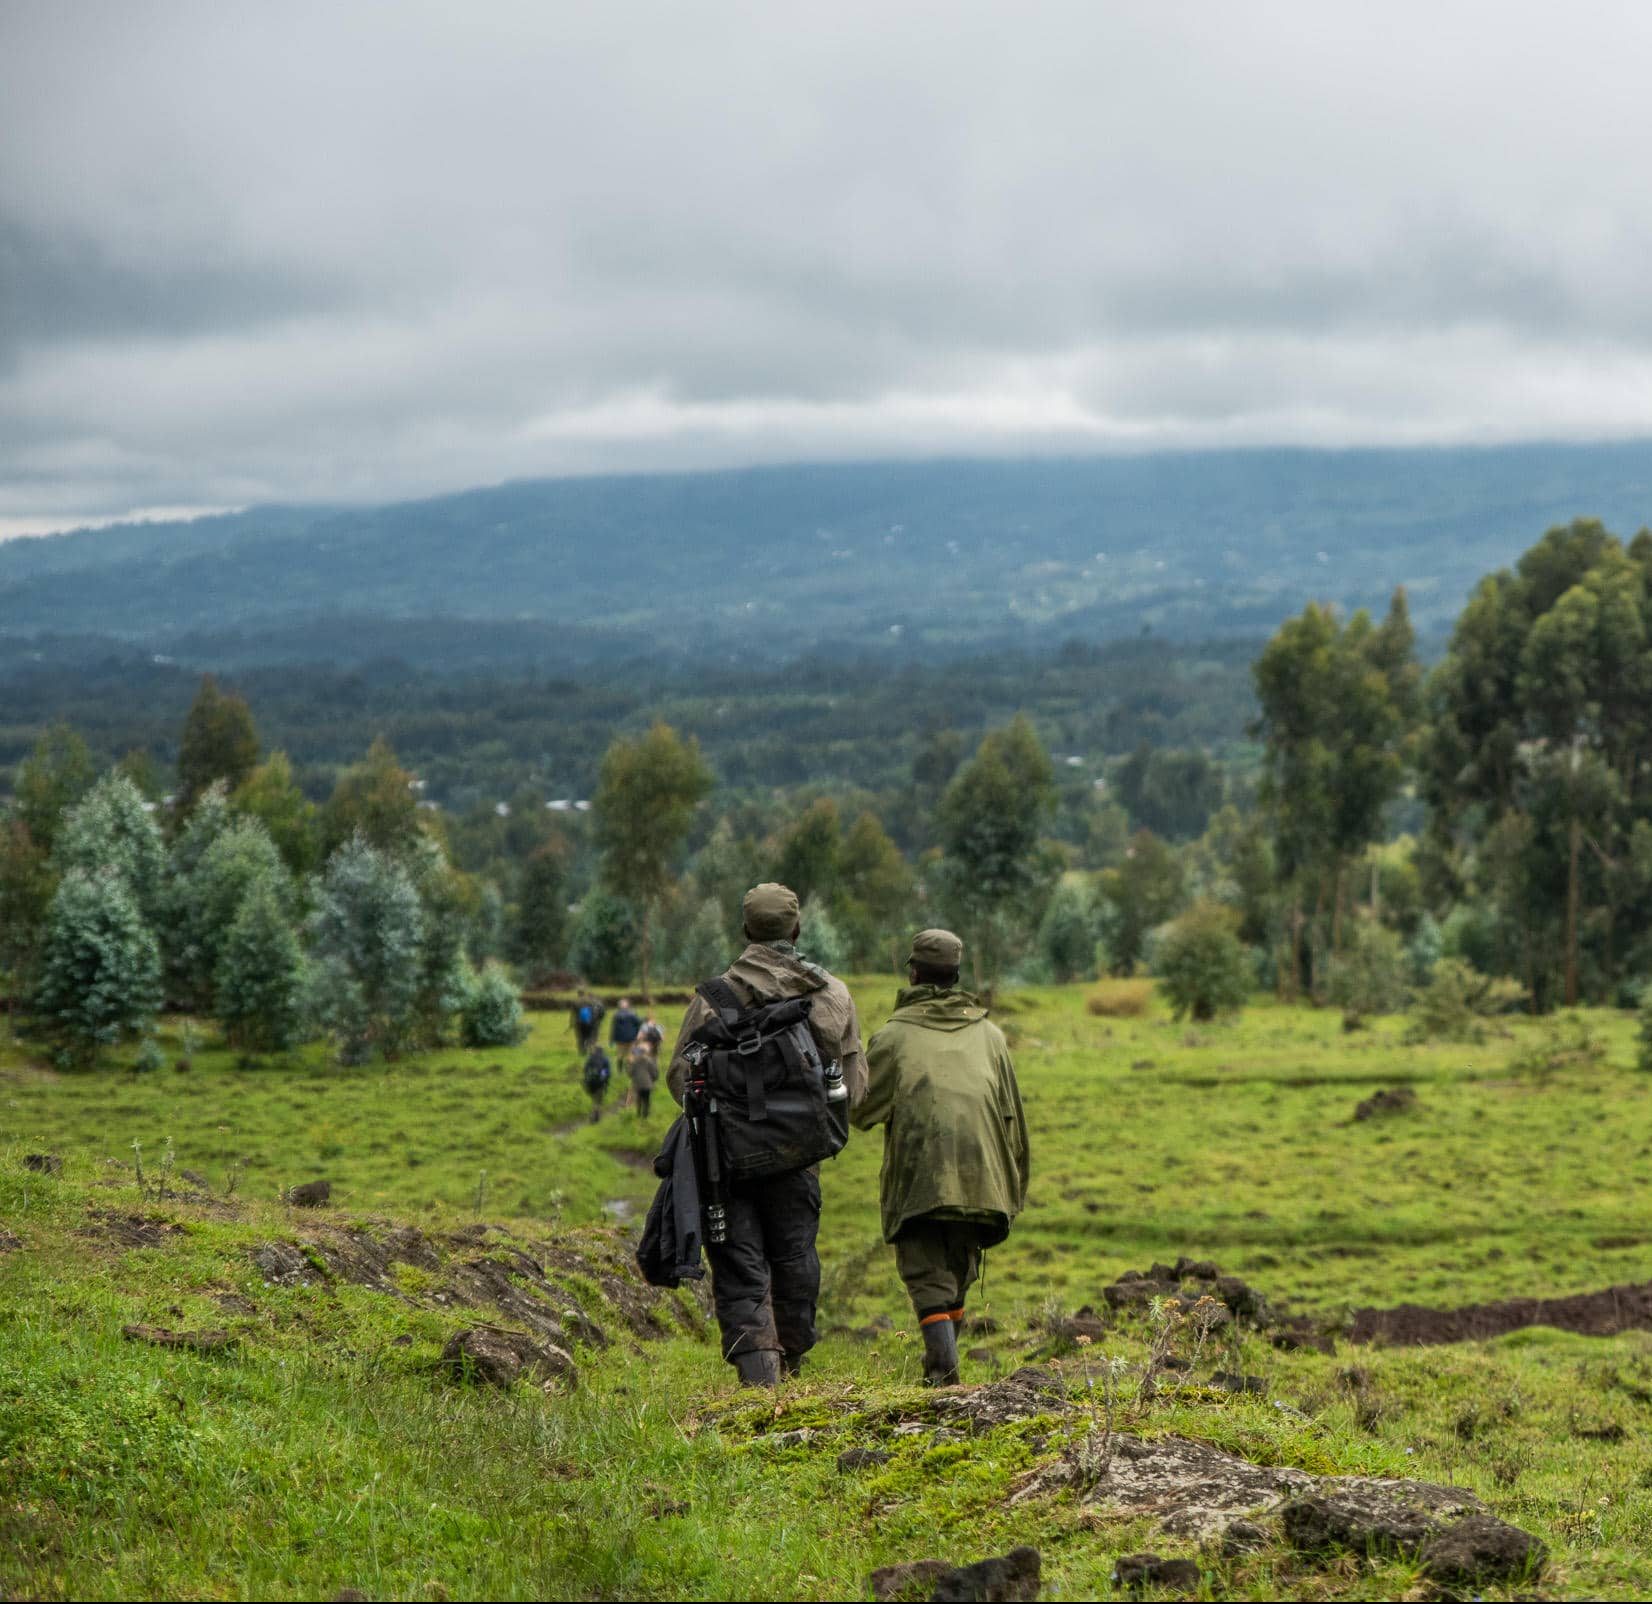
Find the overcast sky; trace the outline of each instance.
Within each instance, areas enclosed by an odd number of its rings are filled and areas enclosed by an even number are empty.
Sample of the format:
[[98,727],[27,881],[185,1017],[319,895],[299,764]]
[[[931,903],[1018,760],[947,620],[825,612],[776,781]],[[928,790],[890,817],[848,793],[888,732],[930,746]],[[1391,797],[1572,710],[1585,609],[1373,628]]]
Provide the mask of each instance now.
[[275,499],[387,499],[536,474],[870,455],[1140,449],[1275,442],[1341,444],[1652,436],[1652,8],[1623,5],[1118,3],[715,3],[267,4],[0,0],[0,534],[153,508],[225,506]]

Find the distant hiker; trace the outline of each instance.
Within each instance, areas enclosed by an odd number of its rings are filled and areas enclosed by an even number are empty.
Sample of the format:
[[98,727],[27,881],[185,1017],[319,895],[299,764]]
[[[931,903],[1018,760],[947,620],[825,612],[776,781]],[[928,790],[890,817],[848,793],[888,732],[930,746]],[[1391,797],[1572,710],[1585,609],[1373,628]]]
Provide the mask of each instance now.
[[628,1061],[628,1067],[632,1088],[635,1095],[638,1117],[645,1119],[649,1116],[652,1091],[658,1079],[659,1069],[656,1055],[640,1039],[631,1046]]
[[658,1061],[660,1049],[663,1043],[663,1032],[653,1013],[649,1011],[639,1033],[638,1041],[646,1046],[651,1055]]
[[600,1119],[602,1106],[612,1073],[612,1066],[608,1055],[600,1043],[594,1043],[587,1054],[583,1068],[583,1084],[592,1101],[591,1122],[595,1123]]
[[629,999],[621,998],[612,1018],[610,1028],[610,1045],[628,1050],[639,1034],[642,1027],[641,1019],[631,1006]]
[[571,1010],[571,1023],[576,1035],[578,1050],[582,1055],[587,1055],[599,1039],[601,1021],[606,1011],[601,1001],[588,989],[583,989]]
[[847,1135],[846,1109],[864,1095],[867,1073],[854,1002],[843,983],[796,952],[800,904],[791,889],[770,882],[751,889],[741,903],[747,947],[723,975],[700,986],[685,1015],[667,1075],[668,1089],[710,1128],[701,1175],[708,1255],[724,1356],[746,1385],[776,1386],[781,1372],[796,1374],[813,1343],[821,1267],[815,1246],[821,1197],[815,1163],[839,1149]]
[[898,994],[894,1014],[868,1042],[869,1088],[850,1117],[857,1128],[885,1125],[880,1192],[883,1238],[891,1244],[924,1338],[926,1385],[953,1385],[959,1380],[957,1337],[966,1291],[979,1275],[983,1250],[1002,1242],[1025,1201],[1029,1174],[1028,1134],[1016,1077],[1004,1036],[975,997],[957,986],[964,943],[946,930],[927,930],[914,937],[908,961],[909,986]]

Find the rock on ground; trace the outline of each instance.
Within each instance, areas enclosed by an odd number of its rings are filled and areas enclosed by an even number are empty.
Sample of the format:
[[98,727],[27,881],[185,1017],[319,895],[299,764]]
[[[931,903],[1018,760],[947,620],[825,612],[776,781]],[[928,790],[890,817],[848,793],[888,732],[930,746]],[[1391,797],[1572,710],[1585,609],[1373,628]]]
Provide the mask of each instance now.
[[141,1323],[123,1325],[122,1334],[126,1340],[144,1342],[155,1346],[199,1352],[212,1352],[225,1349],[233,1345],[235,1339],[226,1332],[218,1329],[194,1332],[176,1331]]
[[285,1195],[285,1201],[292,1206],[309,1208],[323,1206],[330,1200],[331,1184],[329,1180],[320,1179],[289,1188]]
[[1377,1117],[1408,1112],[1415,1109],[1418,1101],[1415,1091],[1409,1086],[1402,1086],[1389,1090],[1380,1090],[1357,1105],[1353,1117],[1355,1121],[1364,1121]]
[[1132,1589],[1152,1588],[1179,1593],[1192,1593],[1197,1591],[1202,1578],[1200,1567],[1195,1561],[1183,1558],[1164,1559],[1156,1554],[1145,1553],[1122,1557],[1116,1563],[1112,1580],[1115,1585]]
[[565,1350],[522,1333],[481,1325],[453,1335],[442,1351],[441,1364],[461,1379],[472,1379],[506,1389],[524,1375],[547,1382],[574,1374],[574,1360]]
[[1480,1583],[1536,1579],[1547,1561],[1547,1547],[1535,1536],[1489,1515],[1469,1514],[1426,1542],[1419,1555],[1426,1574],[1444,1586],[1469,1586]]
[[937,1579],[931,1598],[937,1604],[1018,1604],[1039,1599],[1041,1577],[1041,1554],[1036,1548],[1021,1545],[1003,1556],[990,1558],[950,1570]]
[[901,1601],[915,1601],[927,1599],[941,1577],[949,1574],[954,1569],[946,1561],[929,1559],[883,1567],[872,1572],[869,1581],[873,1597],[880,1604],[897,1604]]

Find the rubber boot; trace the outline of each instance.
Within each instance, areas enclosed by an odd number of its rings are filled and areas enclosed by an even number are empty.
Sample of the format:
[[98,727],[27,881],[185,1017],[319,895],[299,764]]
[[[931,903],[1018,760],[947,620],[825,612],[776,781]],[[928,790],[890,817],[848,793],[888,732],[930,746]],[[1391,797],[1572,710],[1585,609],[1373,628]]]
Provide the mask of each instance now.
[[782,1352],[781,1359],[781,1373],[785,1379],[795,1379],[800,1375],[803,1365],[803,1355],[786,1352]]
[[780,1365],[779,1354],[773,1350],[764,1349],[744,1352],[734,1356],[734,1362],[741,1385],[751,1387],[765,1387],[772,1388],[778,1386],[780,1377]]
[[933,1321],[921,1327],[925,1350],[924,1369],[924,1384],[930,1386],[955,1386],[960,1382],[956,1324],[951,1318]]

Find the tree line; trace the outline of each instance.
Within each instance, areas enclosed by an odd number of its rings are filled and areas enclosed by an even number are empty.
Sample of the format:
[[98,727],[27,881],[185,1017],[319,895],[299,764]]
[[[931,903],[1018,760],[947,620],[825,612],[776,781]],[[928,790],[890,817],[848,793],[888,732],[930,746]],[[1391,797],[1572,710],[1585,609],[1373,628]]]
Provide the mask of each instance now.
[[[1254,764],[1244,773],[1202,751],[1141,746],[1101,770],[1052,757],[1035,721],[1020,714],[987,731],[971,751],[956,730],[934,726],[917,741],[904,783],[891,794],[826,783],[756,791],[723,784],[697,739],[663,722],[609,739],[587,812],[549,809],[535,793],[459,815],[434,808],[382,738],[318,800],[306,795],[285,752],[263,753],[249,703],[204,679],[178,738],[175,790],[141,751],[99,778],[85,743],[68,727],[49,728],[17,771],[0,841],[0,957],[14,1002],[32,1003],[74,1054],[168,1005],[218,1016],[232,1042],[264,1051],[324,1030],[348,1059],[404,1051],[454,1030],[513,1032],[514,984],[692,982],[722,967],[738,943],[738,896],[759,878],[784,879],[803,899],[805,948],[833,968],[892,969],[913,927],[943,921],[966,934],[978,984],[1169,971],[1195,952],[1224,997],[1258,986],[1372,1012],[1449,960],[1480,976],[1515,980],[1529,1006],[1636,999],[1652,951],[1652,778],[1646,770],[1652,685],[1652,534],[1623,544],[1595,522],[1558,527],[1474,591],[1438,664],[1423,673],[1402,588],[1381,620],[1312,603],[1280,627],[1252,664]],[[137,1005],[116,1028],[90,1017],[89,953],[122,952]]]

